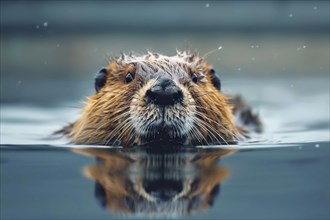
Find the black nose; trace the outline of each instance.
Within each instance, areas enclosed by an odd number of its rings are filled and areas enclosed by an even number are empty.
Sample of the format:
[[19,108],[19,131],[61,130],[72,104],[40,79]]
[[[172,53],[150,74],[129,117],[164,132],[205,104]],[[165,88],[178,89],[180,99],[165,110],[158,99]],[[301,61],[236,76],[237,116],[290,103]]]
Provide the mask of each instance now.
[[174,105],[174,104],[182,102],[183,98],[183,94],[180,88],[178,88],[170,78],[166,77],[160,77],[157,81],[157,83],[148,90],[146,91],[145,98],[146,102],[158,105]]

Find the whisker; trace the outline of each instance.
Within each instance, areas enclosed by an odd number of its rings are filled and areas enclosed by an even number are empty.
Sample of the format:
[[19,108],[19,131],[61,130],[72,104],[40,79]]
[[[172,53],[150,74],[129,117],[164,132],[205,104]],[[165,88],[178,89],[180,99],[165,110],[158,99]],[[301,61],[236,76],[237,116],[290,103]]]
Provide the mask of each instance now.
[[[205,120],[201,120],[201,122],[208,126],[210,128],[220,136],[221,138],[222,139],[228,144],[225,139],[221,136],[219,132],[214,129],[216,128],[214,128],[209,124],[205,122],[203,121]],[[204,119],[211,121],[213,121],[213,120],[203,115],[198,112],[197,113],[197,114]],[[221,127],[225,129],[225,130],[231,132],[222,125],[214,121],[216,123],[220,125],[221,125]],[[232,135],[235,137],[235,136],[233,133]]]
[[128,116],[127,120],[126,118],[124,122],[123,122],[111,132],[107,135],[105,139],[109,139],[110,140],[106,143],[108,144],[111,140],[111,139],[117,135],[120,130],[122,130],[126,124],[125,123],[131,120],[130,119]]
[[[194,126],[191,130],[194,136],[196,136],[198,141],[202,144],[203,142],[202,139],[203,141],[204,140],[207,144],[208,146],[208,142],[206,138],[206,137],[203,136],[198,129]],[[196,122],[195,118],[194,120],[193,120],[195,124]],[[200,140],[199,137],[203,138]]]
[[205,93],[204,93],[197,95],[197,96],[192,94],[193,98],[196,98],[194,99],[201,97],[205,95],[207,95],[214,92],[210,91]]
[[217,143],[221,143],[221,141],[213,134],[215,133],[217,135],[228,145],[228,144],[225,140],[218,132],[214,131],[214,128],[213,128],[209,125],[203,121],[198,118],[195,119],[197,119],[199,124],[197,125],[200,126],[202,125],[207,132],[211,132],[208,134],[210,134],[216,139]]
[[121,141],[121,137],[124,135],[127,130],[132,128],[134,126],[130,123],[126,124],[125,126],[123,126],[121,134],[116,138],[115,143],[117,140]]
[[200,115],[202,117],[206,119],[215,123],[220,126],[233,136],[238,140],[239,140],[242,138],[238,136],[227,128],[222,124],[210,118],[205,115],[200,113],[200,112],[197,111],[196,113]]

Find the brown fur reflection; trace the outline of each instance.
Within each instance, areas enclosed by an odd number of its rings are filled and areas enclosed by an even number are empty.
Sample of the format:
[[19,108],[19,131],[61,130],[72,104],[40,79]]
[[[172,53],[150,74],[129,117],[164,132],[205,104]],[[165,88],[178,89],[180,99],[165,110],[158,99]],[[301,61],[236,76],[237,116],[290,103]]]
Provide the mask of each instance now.
[[167,149],[163,151],[140,148],[126,149],[105,149],[87,148],[85,149],[75,149],[74,152],[94,157],[97,159],[96,164],[88,166],[84,168],[84,174],[89,178],[95,181],[95,195],[103,207],[106,207],[113,212],[120,213],[142,214],[148,216],[177,216],[190,214],[197,211],[206,210],[212,205],[215,198],[219,194],[220,183],[229,176],[229,171],[224,167],[219,165],[217,162],[220,157],[228,155],[234,152],[234,150],[212,149]]

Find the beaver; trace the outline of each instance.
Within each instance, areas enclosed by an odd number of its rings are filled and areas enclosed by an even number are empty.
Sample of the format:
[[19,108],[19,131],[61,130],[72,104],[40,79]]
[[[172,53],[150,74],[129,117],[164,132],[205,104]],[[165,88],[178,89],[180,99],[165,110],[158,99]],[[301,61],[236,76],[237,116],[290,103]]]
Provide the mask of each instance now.
[[131,53],[127,54],[123,53],[119,56],[111,59],[108,66],[100,70],[96,75],[94,84],[96,93],[87,99],[80,118],[57,132],[67,135],[74,144],[89,144],[121,146],[146,145],[156,143],[170,143],[182,145],[198,145],[231,144],[236,143],[242,137],[242,133],[247,134],[243,126],[236,126],[234,122],[235,112],[242,112],[232,106],[234,99],[225,95],[221,91],[221,81],[215,70],[203,58],[194,53],[177,51],[174,56],[167,56],[157,53],[150,52],[141,56]]

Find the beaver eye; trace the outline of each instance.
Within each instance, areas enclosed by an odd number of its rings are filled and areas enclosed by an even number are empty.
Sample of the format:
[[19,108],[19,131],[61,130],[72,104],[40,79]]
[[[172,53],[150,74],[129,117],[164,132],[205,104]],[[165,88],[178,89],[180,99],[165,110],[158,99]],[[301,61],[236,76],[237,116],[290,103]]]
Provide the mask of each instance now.
[[125,83],[127,84],[133,81],[134,77],[130,72],[126,75],[125,79]]
[[197,75],[194,73],[193,73],[191,77],[192,81],[195,83],[197,83],[198,79]]

